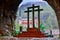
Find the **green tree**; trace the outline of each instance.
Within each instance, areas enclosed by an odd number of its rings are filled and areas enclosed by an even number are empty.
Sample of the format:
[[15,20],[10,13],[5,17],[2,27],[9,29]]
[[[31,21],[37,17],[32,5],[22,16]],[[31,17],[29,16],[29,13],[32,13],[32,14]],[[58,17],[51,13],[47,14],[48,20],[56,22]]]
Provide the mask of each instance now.
[[40,29],[43,31],[47,29],[46,28],[44,24],[43,23],[40,25]]

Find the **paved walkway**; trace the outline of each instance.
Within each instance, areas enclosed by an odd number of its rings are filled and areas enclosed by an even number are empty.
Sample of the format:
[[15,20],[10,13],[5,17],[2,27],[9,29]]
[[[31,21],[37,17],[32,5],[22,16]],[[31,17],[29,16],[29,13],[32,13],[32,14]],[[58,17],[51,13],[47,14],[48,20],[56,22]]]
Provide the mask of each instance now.
[[57,38],[18,38],[10,37],[6,37],[4,38],[0,38],[0,40],[60,40]]

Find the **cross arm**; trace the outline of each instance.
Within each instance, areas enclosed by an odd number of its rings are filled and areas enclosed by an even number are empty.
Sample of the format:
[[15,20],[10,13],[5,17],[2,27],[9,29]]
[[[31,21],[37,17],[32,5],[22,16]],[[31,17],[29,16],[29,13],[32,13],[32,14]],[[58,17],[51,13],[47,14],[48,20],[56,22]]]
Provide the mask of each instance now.
[[[37,9],[33,11],[43,11],[43,9],[38,9],[40,10]],[[32,12],[32,10],[28,10],[30,11],[24,11],[27,12]]]

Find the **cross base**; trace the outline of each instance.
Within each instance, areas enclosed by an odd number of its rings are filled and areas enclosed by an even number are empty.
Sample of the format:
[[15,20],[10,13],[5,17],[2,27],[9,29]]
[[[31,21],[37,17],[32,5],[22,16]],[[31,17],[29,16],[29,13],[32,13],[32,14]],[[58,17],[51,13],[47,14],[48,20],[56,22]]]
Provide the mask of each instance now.
[[34,28],[28,28],[27,30],[29,31],[25,32],[22,32],[22,33],[15,36],[16,37],[33,37],[42,38],[46,37],[40,30],[39,32]]

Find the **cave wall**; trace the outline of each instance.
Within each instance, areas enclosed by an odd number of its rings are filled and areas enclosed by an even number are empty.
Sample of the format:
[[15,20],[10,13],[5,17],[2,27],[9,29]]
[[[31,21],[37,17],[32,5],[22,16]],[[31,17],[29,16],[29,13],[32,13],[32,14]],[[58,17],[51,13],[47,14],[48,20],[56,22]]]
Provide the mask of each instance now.
[[[10,36],[8,34],[12,33],[13,31],[14,33],[14,28],[13,30],[14,26],[13,28],[15,17],[16,19],[16,11],[18,6],[21,2],[23,0],[0,0],[0,36],[1,34],[5,36],[6,35]],[[8,31],[7,32],[7,30],[8,30]]]

